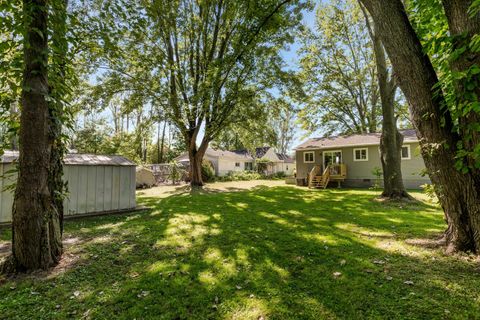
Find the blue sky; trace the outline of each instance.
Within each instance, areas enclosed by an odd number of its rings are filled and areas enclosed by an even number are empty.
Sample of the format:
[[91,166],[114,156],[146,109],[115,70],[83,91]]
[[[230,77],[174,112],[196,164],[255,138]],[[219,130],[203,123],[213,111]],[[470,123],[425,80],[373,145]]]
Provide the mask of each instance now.
[[[290,47],[288,51],[283,51],[282,55],[289,67],[293,69],[297,69],[299,65],[299,56],[297,52],[300,47],[300,43],[295,41]],[[302,130],[297,123],[295,126],[295,136],[291,146],[289,147],[292,149],[296,146],[303,142],[304,140],[310,136],[315,135],[315,133],[309,135],[306,131]],[[309,28],[313,28],[315,23],[315,10],[310,11],[304,11],[303,16],[302,23]]]

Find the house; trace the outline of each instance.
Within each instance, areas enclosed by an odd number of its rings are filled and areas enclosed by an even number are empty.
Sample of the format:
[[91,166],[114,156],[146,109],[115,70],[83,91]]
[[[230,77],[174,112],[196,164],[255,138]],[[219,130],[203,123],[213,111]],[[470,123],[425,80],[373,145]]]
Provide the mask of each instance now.
[[[337,182],[349,187],[369,187],[376,183],[377,177],[373,172],[378,168],[382,168],[380,157],[380,133],[370,133],[368,134],[358,134],[310,139],[295,148],[296,154],[297,184],[318,187],[325,187],[328,182]],[[404,137],[404,141],[401,152],[402,158],[401,166],[404,183],[406,188],[419,188],[422,184],[430,183],[429,177],[421,175],[425,169],[425,164],[419,152],[419,142],[414,129],[400,130]]]
[[[277,153],[274,148],[267,146],[262,147],[257,147],[255,150],[255,158],[257,162],[262,161],[265,165],[264,174],[273,174],[283,172],[288,176],[293,175],[296,165],[295,160],[286,154],[282,153]],[[250,154],[247,150],[243,149],[232,151],[239,154]]]
[[[136,164],[121,156],[113,155],[73,154],[66,154],[64,161],[64,178],[68,185],[68,195],[64,201],[65,216],[84,214],[96,214],[132,210],[136,208],[135,187],[135,170]],[[7,223],[11,221],[13,198],[13,190],[6,187],[16,182],[16,173],[11,173],[18,158],[18,151],[5,151],[0,158],[0,223]]]
[[[295,165],[295,161],[286,154],[276,153],[274,149],[270,147],[266,147],[256,148],[255,153],[256,153],[254,158],[248,150],[238,150],[230,151],[215,149],[208,147],[203,158],[211,163],[217,176],[223,176],[229,174],[230,172],[251,171],[255,169],[255,164],[259,158],[265,162],[265,174],[271,174],[281,172],[283,172],[288,175],[292,175],[294,171]],[[188,164],[189,160],[188,154],[185,153],[175,159],[177,161],[184,164]]]
[[[222,176],[226,175],[231,172],[248,171],[253,170],[254,166],[254,159],[248,154],[242,154],[224,150],[214,149],[209,147],[206,151],[203,159],[209,161],[213,167],[215,171],[215,176]],[[186,165],[189,163],[189,158],[188,153],[185,153],[175,159],[176,161]]]

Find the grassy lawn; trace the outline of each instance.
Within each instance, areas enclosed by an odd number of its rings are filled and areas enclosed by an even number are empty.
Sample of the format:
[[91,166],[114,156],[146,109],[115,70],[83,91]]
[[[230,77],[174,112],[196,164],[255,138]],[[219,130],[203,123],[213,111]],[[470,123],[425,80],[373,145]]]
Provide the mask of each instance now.
[[[404,205],[384,204],[373,200],[375,192],[367,190],[311,190],[285,186],[275,186],[232,192],[208,192],[194,195],[176,194],[165,197],[142,197],[141,202],[154,208],[149,211],[132,215],[89,218],[66,223],[65,238],[67,249],[63,263],[52,272],[16,279],[0,280],[0,318],[47,319],[81,318],[103,319],[366,319],[480,319],[480,264],[474,257],[463,255],[449,257],[442,255],[442,249],[432,246],[433,240],[444,228],[443,215],[437,207],[423,203]],[[0,248],[10,238],[10,232],[1,231]]]

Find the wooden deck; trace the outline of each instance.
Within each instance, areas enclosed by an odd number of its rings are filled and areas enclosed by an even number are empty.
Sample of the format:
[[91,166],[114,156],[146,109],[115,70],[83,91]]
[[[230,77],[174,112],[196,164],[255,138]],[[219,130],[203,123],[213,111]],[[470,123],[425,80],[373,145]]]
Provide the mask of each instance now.
[[335,164],[327,166],[322,173],[322,166],[318,165],[314,166],[310,172],[308,178],[308,188],[321,188],[325,189],[328,186],[329,182],[337,182],[340,188],[340,185],[345,179],[347,175],[347,168],[345,164]]

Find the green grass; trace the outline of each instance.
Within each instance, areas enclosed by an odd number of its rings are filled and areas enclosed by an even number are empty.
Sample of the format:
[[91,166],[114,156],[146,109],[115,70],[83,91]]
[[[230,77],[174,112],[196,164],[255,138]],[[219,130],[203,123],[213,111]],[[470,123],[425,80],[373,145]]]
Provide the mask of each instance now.
[[[68,245],[66,259],[75,261],[63,271],[0,281],[0,318],[47,319],[81,318],[102,319],[315,319],[480,319],[480,276],[478,262],[471,256],[444,256],[441,249],[425,246],[444,229],[443,215],[437,207],[423,203],[405,205],[380,203],[372,200],[376,192],[365,190],[311,190],[288,187],[262,188],[249,191],[175,195],[163,199],[143,198],[141,202],[155,208],[150,211],[134,215],[91,218],[67,222],[65,235]],[[10,237],[9,232],[2,232],[0,243]]]

